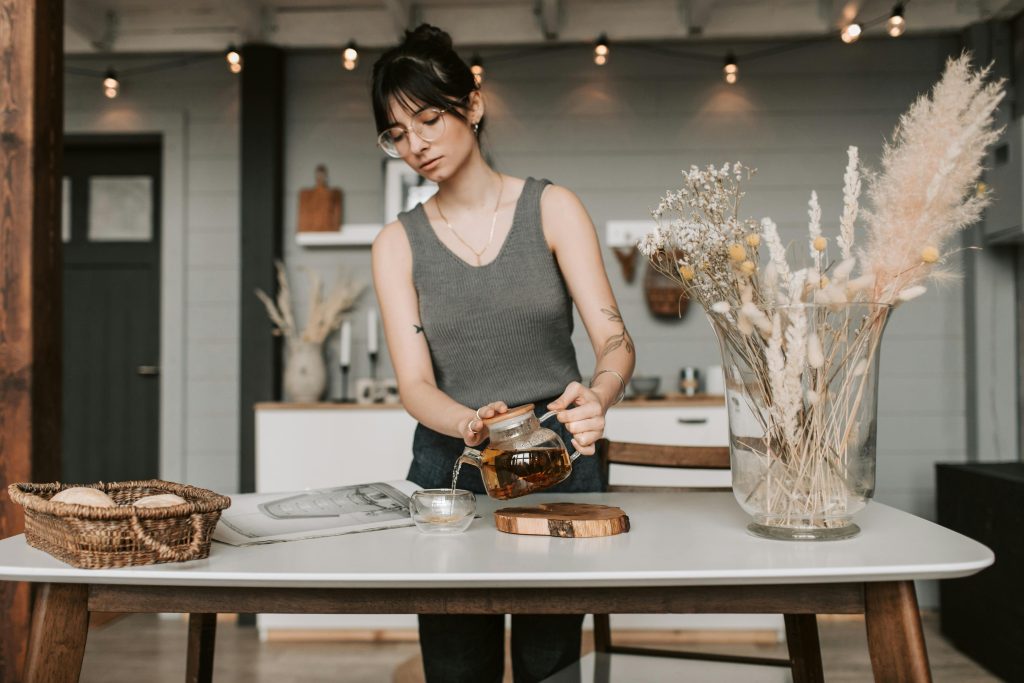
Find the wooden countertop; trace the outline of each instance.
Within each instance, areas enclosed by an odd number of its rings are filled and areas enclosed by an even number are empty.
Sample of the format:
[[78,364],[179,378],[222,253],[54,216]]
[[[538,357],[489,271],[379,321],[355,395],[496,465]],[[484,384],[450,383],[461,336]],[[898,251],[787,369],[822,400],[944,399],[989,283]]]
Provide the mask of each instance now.
[[[667,408],[674,407],[692,407],[719,406],[724,404],[724,396],[703,394],[692,396],[686,396],[679,394],[670,394],[661,398],[651,399],[643,399],[628,397],[615,407],[620,408],[643,407],[658,407]],[[261,402],[255,405],[256,410],[351,410],[356,409],[387,410],[404,409],[400,403],[390,404],[319,402],[315,403]]]

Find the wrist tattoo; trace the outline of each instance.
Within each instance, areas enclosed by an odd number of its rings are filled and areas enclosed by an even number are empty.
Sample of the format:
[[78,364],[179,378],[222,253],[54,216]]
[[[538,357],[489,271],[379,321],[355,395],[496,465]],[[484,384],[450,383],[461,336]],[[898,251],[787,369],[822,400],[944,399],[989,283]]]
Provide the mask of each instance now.
[[622,334],[613,335],[607,339],[598,359],[602,359],[619,348],[624,346],[627,353],[631,355],[635,353],[634,343],[628,331],[625,326],[621,315],[617,307],[613,306],[608,308],[602,308],[601,310],[608,318],[612,322],[622,323]]
[[423,326],[414,324],[414,329],[416,334],[420,334],[425,332]]

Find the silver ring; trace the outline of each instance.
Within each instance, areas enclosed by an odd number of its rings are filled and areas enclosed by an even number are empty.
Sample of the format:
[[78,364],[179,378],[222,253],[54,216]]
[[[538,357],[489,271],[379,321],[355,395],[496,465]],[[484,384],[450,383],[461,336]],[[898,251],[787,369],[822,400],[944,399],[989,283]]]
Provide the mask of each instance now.
[[477,420],[478,420],[482,422],[483,419],[479,413],[479,412],[482,408],[487,406],[483,406],[478,408],[477,408],[475,412]]
[[472,434],[475,435],[479,434],[479,432],[475,430],[472,429],[472,424],[473,420],[471,420],[467,425],[467,431]]

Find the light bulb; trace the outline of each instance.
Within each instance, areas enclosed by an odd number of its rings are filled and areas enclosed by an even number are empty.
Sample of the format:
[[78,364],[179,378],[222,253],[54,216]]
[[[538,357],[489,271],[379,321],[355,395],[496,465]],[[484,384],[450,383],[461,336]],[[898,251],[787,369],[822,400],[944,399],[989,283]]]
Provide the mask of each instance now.
[[350,41],[343,51],[343,64],[346,70],[354,70],[358,64],[359,54],[356,45],[354,41]]
[[594,51],[594,61],[598,66],[603,65],[607,62],[607,58],[610,53],[610,49],[606,35],[602,33],[595,44]]
[[906,31],[906,21],[904,15],[903,3],[900,3],[895,6],[887,23],[887,30],[890,36],[894,38],[901,36]]
[[860,24],[856,23],[850,23],[842,31],[841,38],[844,43],[850,44],[856,42],[862,34],[862,28]]
[[103,81],[104,94],[108,98],[112,99],[117,97],[119,93],[119,81],[114,71],[112,69],[107,71]]
[[723,68],[724,79],[727,84],[735,84],[738,80],[738,66],[737,61],[734,55],[730,53],[726,58]]

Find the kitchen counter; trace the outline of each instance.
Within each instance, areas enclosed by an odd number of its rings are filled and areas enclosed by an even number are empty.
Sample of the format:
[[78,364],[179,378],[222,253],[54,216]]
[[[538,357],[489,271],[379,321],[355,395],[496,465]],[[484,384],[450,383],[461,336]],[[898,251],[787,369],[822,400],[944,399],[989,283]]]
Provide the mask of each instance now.
[[[713,406],[724,404],[724,397],[719,395],[701,394],[693,396],[687,396],[679,394],[672,394],[657,398],[636,398],[627,396],[622,402],[613,407],[618,408],[649,407],[668,407]],[[323,410],[382,409],[403,409],[400,403],[387,404],[379,403],[344,403],[327,401],[312,403],[284,402],[260,402],[255,405],[255,410]]]

